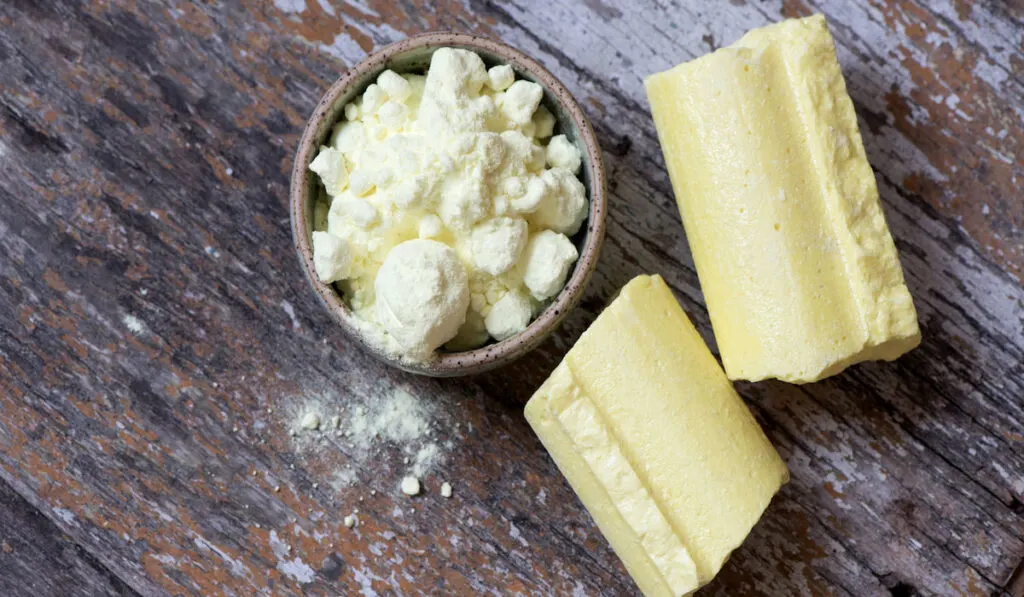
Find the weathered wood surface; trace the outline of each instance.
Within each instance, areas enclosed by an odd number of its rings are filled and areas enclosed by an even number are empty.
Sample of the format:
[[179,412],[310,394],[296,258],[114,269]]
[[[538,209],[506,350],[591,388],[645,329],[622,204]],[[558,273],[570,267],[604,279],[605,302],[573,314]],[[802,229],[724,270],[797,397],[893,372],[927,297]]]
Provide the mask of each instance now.
[[[139,595],[96,560],[94,556],[65,536],[55,524],[13,490],[10,485],[4,484],[0,486],[0,528],[4,532],[0,544],[0,595],[58,595],[66,593],[68,587],[77,587],[80,593],[89,595],[134,597]],[[63,512],[58,510],[54,512],[59,518]]]
[[[520,407],[614,290],[638,272],[659,272],[669,281],[709,342],[712,337],[643,93],[642,76],[726,44],[751,27],[816,10],[828,15],[924,332],[923,346],[896,363],[864,365],[815,385],[740,384],[740,390],[791,468],[793,479],[705,595],[1024,595],[1024,200],[1024,9],[1019,2],[924,1],[772,2],[379,2],[335,4],[323,0],[177,4],[11,0],[0,4],[0,556],[0,591],[5,595],[435,595],[620,595],[635,591],[621,567],[526,425]],[[286,211],[287,173],[305,118],[332,79],[375,47],[430,29],[470,30],[502,39],[538,57],[584,101],[602,138],[613,188],[608,239],[587,298],[556,338],[515,366],[479,378],[437,381],[383,369],[348,343],[307,290],[291,246]],[[286,415],[310,392],[329,392],[340,402],[370,394],[383,379],[437,405],[440,437],[454,442],[440,473],[427,478],[428,495],[412,501],[397,492],[403,455],[391,452],[361,471],[357,488],[335,491],[326,483],[331,459],[346,458],[343,447],[303,453],[286,434]],[[442,476],[457,486],[450,501],[436,497]],[[342,517],[358,507],[358,529],[344,529]]]

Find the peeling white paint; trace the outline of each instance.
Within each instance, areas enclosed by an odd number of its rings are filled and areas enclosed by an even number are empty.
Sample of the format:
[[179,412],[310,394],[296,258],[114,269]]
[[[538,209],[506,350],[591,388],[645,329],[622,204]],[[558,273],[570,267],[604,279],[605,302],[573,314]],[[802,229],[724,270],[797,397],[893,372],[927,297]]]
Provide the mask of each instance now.
[[269,541],[272,551],[278,560],[276,567],[278,571],[285,575],[302,584],[306,584],[312,582],[315,577],[315,571],[298,557],[288,559],[291,553],[291,547],[280,539],[275,530],[270,530]]
[[77,516],[70,510],[63,508],[54,508],[52,511],[55,516],[65,524],[68,525],[78,526]]
[[305,0],[274,0],[274,6],[283,13],[290,14],[296,14],[304,12],[308,9]]
[[301,329],[301,324],[296,315],[295,310],[293,306],[290,302],[286,300],[281,300],[281,307],[289,317],[291,319],[292,327],[295,331]]
[[354,578],[360,586],[360,594],[364,597],[378,597],[378,593],[373,588],[373,582],[384,580],[383,578],[374,574],[365,568],[358,568],[353,566],[352,569]]
[[511,521],[509,521],[509,534],[512,539],[517,541],[525,547],[529,547],[529,544],[523,536],[517,526]]
[[195,536],[193,540],[198,549],[211,551],[215,553],[228,563],[229,569],[233,576],[241,578],[248,578],[252,576],[250,568],[243,562],[232,557],[219,547],[211,543],[203,537],[199,536]]
[[293,579],[300,584],[307,584],[312,582],[315,577],[315,571],[298,557],[296,557],[291,560],[283,560],[279,561],[276,567],[281,573]]
[[331,44],[321,44],[320,49],[348,64],[354,64],[362,60],[366,56],[366,52],[349,36],[344,33],[339,33],[335,37]]
[[336,14],[335,10],[328,0],[317,0],[318,4],[324,12],[331,16],[335,16]]

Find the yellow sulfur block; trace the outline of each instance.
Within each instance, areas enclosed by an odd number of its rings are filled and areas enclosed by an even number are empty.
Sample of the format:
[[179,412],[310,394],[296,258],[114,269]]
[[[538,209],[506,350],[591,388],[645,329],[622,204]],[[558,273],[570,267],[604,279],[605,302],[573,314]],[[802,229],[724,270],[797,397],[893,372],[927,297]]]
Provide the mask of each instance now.
[[782,22],[752,31],[731,46],[649,77],[645,87],[726,372],[731,379],[759,380],[771,377],[797,383],[817,381],[862,360],[895,359],[920,343],[920,334],[915,309],[880,205],[877,188],[824,16]]
[[646,597],[675,597],[688,594],[712,580],[733,550],[741,544],[782,484],[787,481],[789,472],[660,276],[640,276],[629,283],[589,328],[525,407],[529,422]]

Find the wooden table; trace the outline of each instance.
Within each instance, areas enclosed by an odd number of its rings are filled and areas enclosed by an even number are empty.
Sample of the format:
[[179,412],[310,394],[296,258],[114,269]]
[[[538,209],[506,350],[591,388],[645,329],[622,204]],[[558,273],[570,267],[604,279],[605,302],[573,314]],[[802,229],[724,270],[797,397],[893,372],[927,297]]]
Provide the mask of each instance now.
[[[1024,595],[1024,198],[1024,7],[1016,1],[682,2],[329,2],[325,0],[176,4],[10,0],[0,5],[0,573],[1,595],[635,595],[631,581],[522,418],[522,405],[616,289],[637,273],[660,272],[709,340],[713,339],[642,88],[643,76],[712,50],[765,23],[822,10],[828,16],[925,336],[921,347],[894,363],[864,364],[817,385],[739,384],[740,391],[791,469],[793,478],[705,595]],[[611,178],[609,231],[600,264],[583,303],[553,340],[529,357],[500,372],[462,380],[424,379],[384,368],[347,342],[309,291],[292,248],[286,205],[289,168],[305,120],[327,85],[368,51],[411,34],[434,29],[467,30],[501,39],[539,58],[582,100],[599,132]],[[372,398],[380,383],[404,389],[434,407],[436,436],[452,445],[417,499],[399,493],[404,454],[389,448],[359,468],[356,486],[334,490],[330,474],[347,453],[343,443],[306,451],[287,432],[304,400],[325,395],[335,405]],[[342,518],[357,508],[360,525],[347,530]],[[456,488],[450,500],[437,495],[444,479]]]

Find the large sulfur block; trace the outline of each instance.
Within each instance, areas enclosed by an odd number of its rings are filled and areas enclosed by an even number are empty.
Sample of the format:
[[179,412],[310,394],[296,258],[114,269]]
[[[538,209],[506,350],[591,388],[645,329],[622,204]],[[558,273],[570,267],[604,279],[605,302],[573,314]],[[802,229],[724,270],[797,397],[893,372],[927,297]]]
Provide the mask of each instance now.
[[641,276],[631,281],[588,329],[526,406],[526,417],[646,597],[675,597],[688,594],[712,580],[732,551],[742,543],[788,475],[786,467],[662,279],[657,276]]
[[759,380],[771,377],[798,383],[816,381],[863,360],[894,359],[919,344],[920,334],[915,310],[879,200],[878,193],[825,19],[821,15],[783,22],[752,31],[733,45],[648,78],[646,86],[656,126],[726,371],[731,379]]

